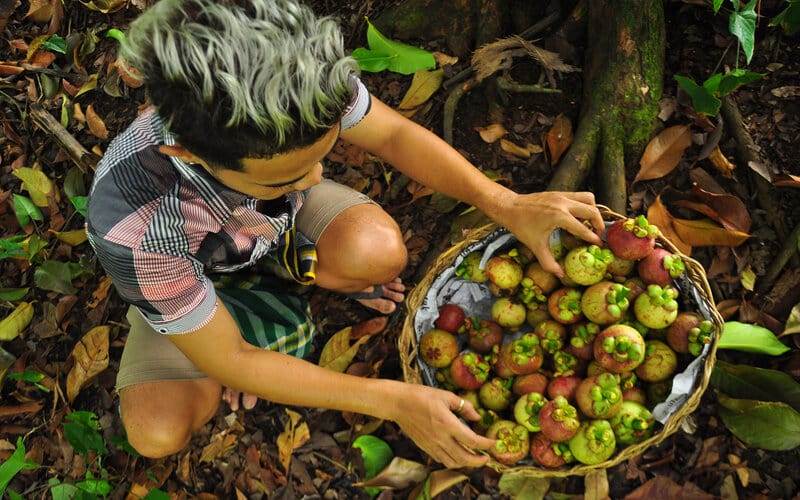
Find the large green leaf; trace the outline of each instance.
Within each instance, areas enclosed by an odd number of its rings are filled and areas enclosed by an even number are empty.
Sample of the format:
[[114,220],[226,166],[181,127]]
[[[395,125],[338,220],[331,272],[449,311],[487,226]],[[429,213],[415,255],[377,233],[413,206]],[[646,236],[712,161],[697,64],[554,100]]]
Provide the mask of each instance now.
[[788,6],[770,22],[770,26],[781,26],[785,31],[787,35],[794,35],[800,28],[800,0],[787,0]]
[[0,259],[16,257],[27,256],[28,253],[22,243],[24,242],[25,236],[20,235],[7,238],[0,238]]
[[723,76],[719,82],[717,90],[717,96],[722,97],[732,92],[742,86],[761,79],[765,76],[762,74],[743,69],[734,69]]
[[16,451],[0,465],[0,497],[2,497],[8,485],[20,470],[28,470],[37,468],[38,466],[32,459],[25,459],[26,450],[22,438],[18,436],[16,444]]
[[18,194],[14,194],[13,197],[14,208],[18,222],[22,227],[27,226],[31,219],[42,222],[44,217],[40,209],[35,205],[31,199],[23,195]]
[[71,268],[68,263],[49,260],[40,265],[34,272],[34,280],[36,287],[64,294],[74,294],[78,290],[73,286],[71,282],[73,278]]
[[679,75],[674,76],[680,87],[691,97],[693,107],[697,113],[710,116],[716,116],[721,105],[721,101],[714,96],[715,90],[710,90],[704,86],[698,85],[695,81],[690,78]]
[[369,48],[373,51],[382,53],[389,56],[389,64],[387,69],[394,72],[407,75],[412,74],[421,69],[431,69],[435,67],[436,63],[434,57],[430,52],[402,43],[391,40],[387,38],[377,30],[373,24],[367,20],[368,25],[367,34],[367,40]]
[[781,371],[759,368],[747,365],[735,365],[721,360],[717,360],[710,378],[710,382],[715,388],[733,398],[784,402],[800,412],[800,384],[789,375]]
[[735,321],[729,321],[724,324],[723,330],[718,343],[718,349],[728,349],[761,354],[776,355],[780,355],[791,349],[785,345],[769,330],[758,325],[737,322]]
[[371,72],[379,72],[388,69],[389,67],[391,57],[389,54],[360,47],[354,50],[351,55],[358,63],[361,70]]
[[800,413],[784,403],[731,398],[719,392],[717,396],[720,404],[719,414],[727,428],[740,439],[749,446],[775,451],[789,450],[800,446]]
[[740,10],[731,13],[729,21],[729,31],[739,39],[746,56],[746,60],[748,64],[751,60],[754,48],[754,43],[757,15],[754,10],[758,0],[752,0]]
[[66,416],[67,422],[63,424],[65,436],[76,452],[83,454],[86,457],[91,450],[103,456],[108,453],[102,436],[99,431],[100,427],[97,415],[92,412],[82,411],[74,411]]

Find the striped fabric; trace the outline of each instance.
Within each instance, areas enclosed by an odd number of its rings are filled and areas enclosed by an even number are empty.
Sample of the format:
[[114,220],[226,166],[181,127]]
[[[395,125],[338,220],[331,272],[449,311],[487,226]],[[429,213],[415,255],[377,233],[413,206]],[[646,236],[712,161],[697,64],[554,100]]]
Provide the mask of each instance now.
[[[304,192],[291,193],[267,214],[257,210],[257,200],[223,186],[200,167],[160,153],[159,146],[175,144],[175,140],[155,111],[150,109],[141,114],[128,129],[113,140],[98,166],[90,193],[86,228],[88,237],[103,268],[111,278],[121,298],[136,307],[156,331],[167,334],[191,332],[207,324],[215,311],[217,292],[208,277],[209,273],[229,273],[252,267],[265,257],[271,256],[280,262],[297,282],[313,284],[316,255],[314,243],[295,228],[294,220],[305,199]],[[353,78],[353,99],[341,120],[342,130],[355,126],[370,109],[370,94],[359,79]]]
[[237,273],[214,277],[217,295],[234,318],[245,340],[252,345],[302,358],[308,354],[316,330],[308,302],[302,298],[275,289],[280,286],[280,282],[273,282],[261,275]]

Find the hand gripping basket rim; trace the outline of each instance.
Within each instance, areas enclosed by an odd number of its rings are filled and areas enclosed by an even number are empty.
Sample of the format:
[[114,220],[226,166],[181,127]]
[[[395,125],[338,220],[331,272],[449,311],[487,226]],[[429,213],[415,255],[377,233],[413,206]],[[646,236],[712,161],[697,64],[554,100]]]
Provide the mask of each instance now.
[[[694,286],[697,296],[704,304],[704,310],[716,326],[717,332],[705,354],[701,373],[695,381],[697,385],[679,409],[669,417],[660,430],[643,442],[625,447],[609,459],[601,463],[590,465],[581,464],[555,469],[543,468],[532,465],[509,466],[491,460],[487,466],[501,473],[510,473],[519,474],[529,477],[563,477],[575,475],[584,475],[596,470],[609,468],[641,454],[648,448],[659,444],[678,430],[686,417],[696,409],[708,384],[716,357],[717,342],[723,327],[723,320],[713,304],[712,295],[704,270],[698,262],[683,254],[666,238],[660,235],[657,239],[657,244],[678,255],[683,259],[686,266],[685,278]],[[464,240],[444,252],[431,267],[421,281],[408,295],[406,303],[409,312],[398,340],[398,347],[405,381],[410,383],[425,384],[417,361],[418,337],[414,324],[414,317],[422,304],[433,281],[446,269],[452,266],[456,258],[464,249],[480,241],[500,229],[496,224],[490,224],[474,230],[467,235]],[[611,222],[625,217],[612,211],[605,207],[599,206],[605,220]]]

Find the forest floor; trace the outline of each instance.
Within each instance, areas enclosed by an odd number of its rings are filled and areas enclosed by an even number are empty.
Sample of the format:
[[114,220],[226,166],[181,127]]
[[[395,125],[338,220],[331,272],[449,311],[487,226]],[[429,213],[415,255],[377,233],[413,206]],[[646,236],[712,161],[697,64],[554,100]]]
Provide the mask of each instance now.
[[[33,289],[25,300],[35,300],[35,317],[21,336],[1,346],[18,359],[8,373],[34,370],[47,375],[42,383],[54,390],[46,394],[30,382],[5,380],[0,391],[0,463],[12,455],[18,437],[23,437],[29,457],[42,467],[17,474],[10,486],[25,498],[48,498],[49,480],[73,485],[85,479],[87,470],[111,483],[110,498],[139,498],[155,487],[175,498],[369,498],[363,487],[354,486],[363,476],[359,454],[350,445],[357,434],[369,432],[387,441],[396,456],[439,470],[392,423],[317,409],[289,408],[262,401],[251,411],[223,409],[196,434],[184,452],[157,461],[134,456],[109,442],[121,433],[114,382],[126,335],[125,308],[94,263],[94,271],[76,278],[77,291],[62,293]],[[38,102],[58,120],[62,115],[62,94],[75,74],[98,74],[97,88],[70,98],[70,114],[78,104],[86,119],[72,118],[65,129],[87,149],[100,152],[127,126],[146,101],[141,89],[128,88],[111,69],[117,42],[102,37],[75,60],[51,71],[31,66],[19,74],[2,74],[0,106],[2,110],[0,220],[4,236],[24,233],[14,215],[10,194],[20,190],[11,170],[38,164],[61,189],[74,165],[49,135],[29,121],[30,106]],[[610,498],[800,498],[800,451],[770,452],[749,447],[730,433],[718,418],[716,396],[708,390],[680,430],[643,454],[608,470]],[[800,301],[800,267],[791,260],[771,289],[757,293],[744,287],[742,277],[752,271],[757,279],[764,276],[787,238],[775,225],[790,231],[800,222],[800,192],[796,187],[772,187],[772,209],[766,209],[753,188],[753,173],[747,165],[737,165],[731,177],[725,178],[706,161],[692,162],[700,147],[692,145],[675,171],[662,179],[638,183],[629,195],[634,212],[646,207],[665,185],[687,190],[690,179],[713,179],[718,187],[741,198],[753,219],[752,238],[738,248],[696,247],[692,255],[707,269],[715,300],[725,318],[760,323],[780,334],[793,306]],[[540,145],[558,114],[576,123],[584,84],[579,73],[557,75],[560,94],[508,94],[499,109],[488,110],[485,88],[473,89],[460,101],[454,122],[454,146],[471,161],[520,193],[544,190],[552,170],[543,152],[523,159],[482,140],[476,129],[502,122],[514,143]],[[800,176],[800,36],[787,37],[761,22],[751,69],[767,76],[737,91],[734,96],[762,162],[775,172]],[[445,213],[386,164],[340,143],[328,159],[327,174],[370,195],[396,218],[406,238],[411,260],[401,278],[413,289],[439,254],[463,235],[455,220],[464,207]],[[665,107],[680,100],[674,74],[687,75],[701,81],[721,64],[731,65],[737,49],[724,21],[702,6],[668,1],[666,66],[664,90]],[[401,306],[382,330],[361,346],[349,370],[360,375],[402,379],[405,360],[396,347],[407,314],[415,313]],[[73,347],[92,327],[110,325],[109,365],[68,404],[64,394],[66,375],[74,365]],[[316,362],[325,343],[339,330],[367,321],[375,314],[337,295],[316,290],[309,295],[321,332],[310,358]],[[135,1],[108,16],[67,0],[62,18],[51,25],[60,36],[125,28],[140,10]],[[48,30],[48,23],[26,15],[27,3],[10,8],[2,1],[0,13],[7,18],[0,58],[5,64],[25,58],[28,43]],[[65,416],[78,409],[96,414],[109,446],[101,460],[86,461],[64,433]],[[364,18],[390,2],[348,2],[346,6],[314,1],[319,12],[340,16],[349,49],[365,45]],[[445,489],[442,498],[503,498],[497,472],[487,468],[465,472],[466,478]],[[793,350],[779,357],[719,351],[719,359],[783,371],[800,378],[800,347],[793,337],[786,341]],[[371,92],[389,104],[398,105],[412,78],[385,72],[361,75]],[[33,268],[18,259],[0,260],[0,288],[32,286]],[[443,107],[449,89],[440,89],[413,119],[441,134]],[[549,486],[551,498],[571,498],[585,494],[583,477],[554,478]],[[74,262],[93,256],[88,245],[53,244],[48,259]],[[298,428],[308,429],[309,440],[297,440],[288,475],[281,462],[281,445],[299,434]],[[511,72],[519,81],[535,80],[536,65],[521,59]],[[380,498],[406,498],[414,484],[382,492]],[[725,133],[719,144],[726,157],[733,159],[735,142]],[[81,229],[82,217],[70,215],[61,230]],[[663,125],[691,122],[677,112]],[[461,60],[447,70],[450,76],[469,65]],[[92,113],[103,123],[109,134],[98,134]],[[446,52],[444,45],[429,41],[424,48]],[[301,416],[292,434],[289,411]],[[64,215],[72,212],[64,195],[59,204]],[[77,176],[86,187],[92,179],[90,171]],[[581,66],[579,58],[564,55],[567,62]],[[583,47],[572,47],[579,57]]]

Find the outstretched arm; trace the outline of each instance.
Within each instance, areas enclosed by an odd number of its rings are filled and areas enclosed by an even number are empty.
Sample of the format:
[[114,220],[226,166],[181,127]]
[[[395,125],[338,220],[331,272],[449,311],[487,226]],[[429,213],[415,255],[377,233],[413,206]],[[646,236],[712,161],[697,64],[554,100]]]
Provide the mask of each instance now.
[[[453,413],[459,406],[461,399],[453,393],[435,388],[392,380],[363,378],[330,371],[309,362],[287,355],[257,348],[247,343],[241,338],[238,327],[223,304],[218,301],[217,309],[211,321],[205,326],[191,333],[170,335],[170,339],[199,369],[225,386],[281,404],[310,407],[318,407],[365,414],[396,422],[409,438],[434,459],[449,467],[482,466],[489,458],[469,450],[489,449],[495,441],[476,434]],[[461,413],[465,418],[477,420],[480,416],[467,401]]]
[[[550,253],[549,238],[553,230],[560,227],[589,242],[599,244],[604,221],[596,207],[593,194],[588,192],[574,193],[547,192],[528,194],[518,194],[490,180],[454,149],[433,133],[397,113],[373,96],[371,110],[358,125],[342,132],[341,137],[376,154],[413,179],[433,189],[477,207],[502,226],[507,228],[534,252],[542,266],[547,270],[561,275],[562,271]],[[582,220],[590,221],[594,231],[583,225]]]

